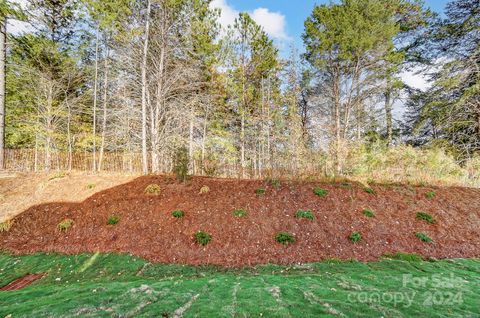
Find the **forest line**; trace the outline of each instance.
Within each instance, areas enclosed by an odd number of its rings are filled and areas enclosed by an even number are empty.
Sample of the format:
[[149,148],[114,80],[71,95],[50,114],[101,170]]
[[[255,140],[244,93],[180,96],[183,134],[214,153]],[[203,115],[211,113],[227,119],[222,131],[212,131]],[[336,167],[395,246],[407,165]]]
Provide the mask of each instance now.
[[[75,156],[89,156],[91,171],[105,171],[105,156],[116,153],[141,157],[142,173],[170,172],[179,160],[188,161],[191,173],[217,175],[225,167],[234,167],[239,177],[281,174],[301,175],[311,173],[329,176],[370,175],[399,170],[405,175],[438,170],[439,177],[480,181],[480,47],[480,6],[477,0],[454,0],[448,4],[443,16],[431,11],[421,2],[413,0],[347,0],[315,6],[305,22],[303,53],[292,47],[288,58],[282,57],[273,40],[247,13],[241,13],[227,30],[218,23],[219,10],[211,8],[211,0],[29,0],[26,10],[7,0],[0,5],[1,47],[0,69],[7,70],[1,77],[0,90],[2,148],[42,153],[34,160],[40,171],[55,168],[53,161],[59,153],[66,154],[68,170]],[[418,68],[428,74],[429,88],[423,91],[406,85],[401,78],[402,72]],[[15,35],[8,33],[6,27],[8,19],[20,19],[31,24],[34,31]],[[400,109],[405,115],[395,120],[394,109]]]

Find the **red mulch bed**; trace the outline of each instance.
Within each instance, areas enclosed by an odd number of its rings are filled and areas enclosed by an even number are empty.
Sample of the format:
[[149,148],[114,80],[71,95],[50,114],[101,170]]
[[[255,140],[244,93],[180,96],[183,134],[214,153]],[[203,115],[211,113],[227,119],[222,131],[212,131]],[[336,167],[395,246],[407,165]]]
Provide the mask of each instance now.
[[[215,264],[227,266],[240,266],[267,263],[287,264],[318,261],[328,258],[374,260],[385,253],[404,252],[437,258],[480,257],[480,189],[452,187],[436,188],[401,186],[374,186],[375,194],[366,193],[361,185],[354,184],[350,187],[344,185],[307,182],[283,182],[277,190],[266,181],[221,179],[196,177],[184,184],[177,183],[173,177],[150,176],[139,178],[129,183],[100,192],[81,203],[51,203],[32,207],[17,217],[9,233],[0,233],[0,249],[20,254],[39,252],[58,252],[70,254],[84,252],[123,252],[133,254],[155,262],[189,264]],[[291,232],[298,240],[287,247],[277,243],[274,238],[279,231]],[[193,236],[199,229],[212,234],[213,240],[205,247],[195,244]],[[426,211],[435,217],[437,223],[431,224],[415,219],[418,211]],[[315,220],[297,219],[293,215],[298,209],[314,211]],[[162,193],[158,196],[145,194],[144,189],[152,182],[161,185]],[[68,231],[60,232],[57,224],[66,218],[74,219],[74,225]],[[329,190],[329,194],[323,198],[317,196],[311,191],[315,185]],[[425,232],[433,239],[433,243],[423,243],[415,236],[415,232]],[[353,231],[361,232],[363,239],[354,245],[348,238]],[[234,208],[246,208],[248,216],[241,218],[233,216]],[[177,219],[170,214],[178,208],[186,212],[185,218]],[[376,212],[376,218],[366,218],[362,212],[367,207]],[[120,216],[118,225],[106,225],[110,215]],[[257,196],[254,189],[266,187],[266,195]],[[200,188],[205,185],[211,189],[208,194],[199,194]],[[430,200],[425,197],[425,193],[434,190],[436,197]]]
[[20,278],[13,281],[5,286],[1,287],[0,291],[10,291],[19,290],[24,288],[36,281],[44,277],[47,274],[41,273],[39,274],[28,274]]

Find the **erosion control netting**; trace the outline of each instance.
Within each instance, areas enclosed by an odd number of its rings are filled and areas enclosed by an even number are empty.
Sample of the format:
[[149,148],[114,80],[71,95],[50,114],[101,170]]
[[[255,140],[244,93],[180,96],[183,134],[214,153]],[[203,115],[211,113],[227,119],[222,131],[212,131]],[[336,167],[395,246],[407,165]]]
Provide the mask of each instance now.
[[[309,182],[281,182],[280,185],[265,181],[221,179],[195,177],[184,184],[178,183],[173,177],[149,176],[139,178],[129,183],[100,192],[81,203],[56,202],[32,207],[17,217],[9,231],[0,233],[0,249],[15,253],[58,252],[70,254],[84,252],[127,252],[155,262],[189,264],[215,264],[229,266],[240,266],[267,263],[285,264],[320,261],[329,258],[374,260],[386,253],[407,252],[435,258],[480,257],[480,190],[464,188],[428,188],[405,186],[373,186],[374,193],[369,193],[359,184],[332,184]],[[283,245],[274,240],[279,232],[290,233],[296,242]],[[211,239],[205,247],[195,242],[195,235],[199,230],[211,235]],[[432,224],[416,218],[416,214],[420,211],[432,215],[436,221]],[[297,210],[312,211],[314,219],[295,217]],[[425,233],[433,241],[427,244],[417,238],[416,233]],[[65,220],[74,221],[68,229],[60,230],[58,224]],[[319,187],[328,191],[326,196],[317,196],[312,189]],[[160,190],[147,194],[145,190],[151,184],[159,185]],[[354,243],[348,238],[355,232],[361,233],[361,240]],[[172,211],[183,210],[184,216],[180,218],[172,217]],[[245,209],[246,216],[235,217],[234,210]],[[374,212],[375,217],[366,217],[363,212],[366,208]],[[118,224],[108,224],[110,216],[118,217]],[[435,199],[427,198],[425,193],[435,191]],[[265,188],[265,194],[255,193],[258,188]],[[203,186],[209,187],[208,193],[200,193]]]

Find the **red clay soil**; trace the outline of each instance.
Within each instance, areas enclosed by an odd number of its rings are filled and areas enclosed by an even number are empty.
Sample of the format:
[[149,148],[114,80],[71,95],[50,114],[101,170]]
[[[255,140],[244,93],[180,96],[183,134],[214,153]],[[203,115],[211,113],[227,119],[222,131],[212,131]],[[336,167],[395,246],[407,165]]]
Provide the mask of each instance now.
[[18,290],[22,289],[36,281],[44,277],[47,274],[41,273],[39,274],[28,274],[20,278],[13,281],[5,286],[1,287],[0,291],[11,291]]
[[[58,252],[70,254],[84,252],[123,252],[139,256],[155,262],[189,264],[215,264],[227,266],[240,266],[264,263],[288,264],[319,261],[328,258],[374,260],[386,253],[404,252],[437,258],[480,257],[480,190],[468,188],[429,188],[405,186],[374,186],[375,194],[366,193],[361,185],[332,184],[308,182],[283,182],[277,190],[267,182],[255,180],[239,180],[196,177],[184,184],[177,183],[173,177],[149,176],[98,193],[81,203],[52,203],[31,207],[16,218],[9,232],[0,233],[0,249],[17,254],[40,252]],[[281,230],[295,235],[296,243],[286,246],[277,243],[274,238]],[[200,230],[210,233],[213,240],[205,247],[195,244],[194,234]],[[311,210],[316,217],[312,220],[294,218],[296,210]],[[418,211],[428,212],[436,219],[435,225],[415,218]],[[162,191],[160,195],[145,194],[145,187],[154,183],[160,185]],[[61,232],[57,225],[67,217],[75,222],[69,230]],[[414,235],[423,231],[433,239],[433,243],[423,243]],[[326,197],[317,197],[312,190],[316,185],[329,191]],[[348,238],[353,231],[361,232],[362,240],[354,245]],[[242,207],[249,213],[245,218],[234,217],[233,210]],[[185,218],[176,219],[170,214],[177,209],[185,211]],[[121,217],[117,225],[107,225],[107,219],[113,215]],[[366,208],[373,210],[377,216],[373,218],[365,217],[362,211]],[[257,196],[254,189],[266,187],[265,195]],[[436,194],[435,198],[428,200],[424,194],[433,190]],[[206,194],[199,194],[201,186],[208,186],[211,190]]]

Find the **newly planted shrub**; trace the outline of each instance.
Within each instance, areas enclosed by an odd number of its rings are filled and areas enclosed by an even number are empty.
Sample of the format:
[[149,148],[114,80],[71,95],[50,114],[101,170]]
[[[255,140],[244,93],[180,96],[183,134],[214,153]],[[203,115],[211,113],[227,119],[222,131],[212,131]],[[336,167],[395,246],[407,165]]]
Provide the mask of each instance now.
[[415,236],[423,242],[430,243],[434,241],[426,234],[421,232],[417,232]]
[[299,210],[295,213],[295,217],[298,218],[302,218],[312,220],[315,218],[314,215],[311,210]]
[[369,187],[365,187],[364,190],[365,192],[371,194],[375,194],[375,193],[374,189],[373,189]]
[[204,194],[209,193],[210,189],[208,186],[202,186],[202,187],[199,192],[199,194]]
[[149,184],[145,189],[145,193],[150,194],[159,195],[161,191],[161,187],[157,184]]
[[70,219],[64,219],[66,220],[61,221],[58,225],[59,230],[62,231],[66,231],[73,225],[74,221]]
[[203,246],[205,246],[211,241],[212,237],[211,235],[203,231],[198,231],[200,232],[195,233],[195,241],[199,244]]
[[107,223],[109,225],[115,225],[119,223],[120,219],[120,217],[113,215],[109,217]]
[[276,188],[280,188],[281,184],[279,180],[277,179],[272,179],[271,182],[272,187]]
[[316,195],[320,197],[324,197],[328,194],[328,190],[323,189],[319,187],[315,187],[313,190],[313,193]]
[[266,193],[266,189],[264,188],[257,188],[255,191],[256,194],[259,195],[264,195]]
[[362,237],[360,233],[358,232],[354,232],[349,236],[349,240],[354,243],[356,243],[362,239]]
[[13,224],[13,221],[11,220],[7,220],[1,223],[0,224],[0,232],[8,232],[11,228]]
[[425,212],[417,212],[416,217],[418,220],[422,220],[430,224],[434,224],[435,223],[435,219],[429,214]]
[[367,217],[371,218],[375,217],[375,213],[370,209],[364,209],[363,212],[363,214]]
[[287,245],[295,242],[296,240],[294,236],[286,232],[280,232],[275,236],[275,240],[280,243],[284,245]]
[[431,191],[425,193],[425,197],[430,200],[435,198],[436,194],[435,192]]
[[172,212],[172,216],[176,218],[183,218],[185,214],[184,211],[180,210],[176,210]]
[[243,217],[247,216],[247,211],[244,209],[235,209],[233,213],[235,217]]

